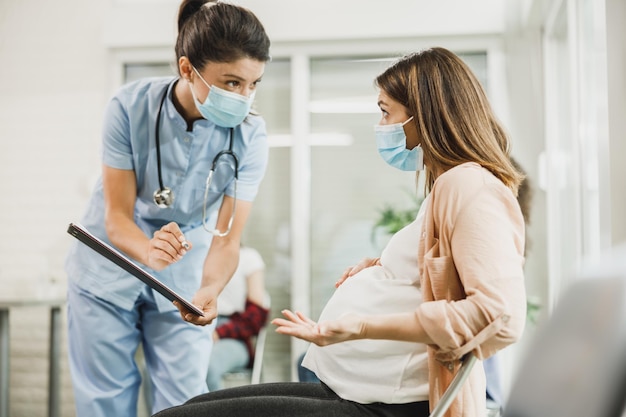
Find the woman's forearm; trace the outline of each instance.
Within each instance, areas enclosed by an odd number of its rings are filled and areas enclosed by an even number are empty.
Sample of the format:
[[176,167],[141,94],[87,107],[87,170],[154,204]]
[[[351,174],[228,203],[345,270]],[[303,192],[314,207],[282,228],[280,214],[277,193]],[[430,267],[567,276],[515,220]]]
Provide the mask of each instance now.
[[369,315],[363,317],[363,338],[370,339],[379,339],[394,340],[432,344],[433,342],[425,331],[419,320],[418,316],[414,312],[389,315]]

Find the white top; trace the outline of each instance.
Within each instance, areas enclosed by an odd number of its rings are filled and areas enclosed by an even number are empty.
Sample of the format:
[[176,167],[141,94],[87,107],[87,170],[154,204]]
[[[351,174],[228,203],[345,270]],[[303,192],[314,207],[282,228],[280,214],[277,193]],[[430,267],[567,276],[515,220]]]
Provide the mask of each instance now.
[[239,264],[233,276],[224,289],[218,297],[218,315],[230,316],[236,312],[244,312],[245,306],[247,295],[247,277],[252,273],[259,270],[263,270],[265,267],[264,261],[258,251],[250,247],[240,247]]
[[[303,366],[315,372],[318,378],[342,398],[364,404],[376,402],[391,403],[403,403],[428,400],[428,376],[426,344],[387,340],[366,340],[344,342],[322,347],[311,344],[303,361]],[[381,266],[369,267],[346,280],[334,293],[321,313],[319,321],[332,320],[346,313],[373,314],[389,314],[415,311],[422,301],[417,260],[418,246],[426,203],[425,199],[415,220],[393,236],[381,254]]]

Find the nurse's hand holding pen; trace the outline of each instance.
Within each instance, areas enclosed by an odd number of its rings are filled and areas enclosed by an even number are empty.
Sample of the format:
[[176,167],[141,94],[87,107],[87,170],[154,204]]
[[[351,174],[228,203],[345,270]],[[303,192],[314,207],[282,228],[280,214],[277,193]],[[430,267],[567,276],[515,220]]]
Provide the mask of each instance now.
[[147,261],[149,267],[157,271],[161,271],[166,267],[182,259],[185,254],[192,248],[191,244],[187,242],[177,223],[171,222],[154,232],[153,237],[149,242]]

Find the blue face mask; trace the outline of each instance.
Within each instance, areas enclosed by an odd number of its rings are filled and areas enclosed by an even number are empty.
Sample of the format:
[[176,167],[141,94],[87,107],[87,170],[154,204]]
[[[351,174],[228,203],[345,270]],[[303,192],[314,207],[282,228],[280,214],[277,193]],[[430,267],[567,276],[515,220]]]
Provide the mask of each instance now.
[[195,68],[193,68],[196,73],[210,90],[206,99],[202,104],[196,97],[194,91],[190,83],[191,92],[198,110],[204,118],[222,127],[231,128],[241,124],[250,111],[253,100],[254,102],[255,91],[248,97],[221,89],[215,86],[211,86],[206,82]]
[[403,126],[407,123],[412,120],[412,117],[403,123],[399,123],[388,125],[375,125],[375,133],[378,151],[383,160],[393,167],[405,171],[415,171],[424,169],[422,148],[419,145],[411,150],[406,149],[406,136]]

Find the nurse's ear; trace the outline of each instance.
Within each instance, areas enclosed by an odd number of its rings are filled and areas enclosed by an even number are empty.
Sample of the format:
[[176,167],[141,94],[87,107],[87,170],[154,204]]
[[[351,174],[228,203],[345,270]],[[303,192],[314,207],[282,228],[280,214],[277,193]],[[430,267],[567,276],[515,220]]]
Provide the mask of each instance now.
[[181,56],[178,61],[178,65],[180,76],[188,82],[191,82],[191,80],[193,76],[194,70],[193,72],[193,67],[189,59],[185,56]]

